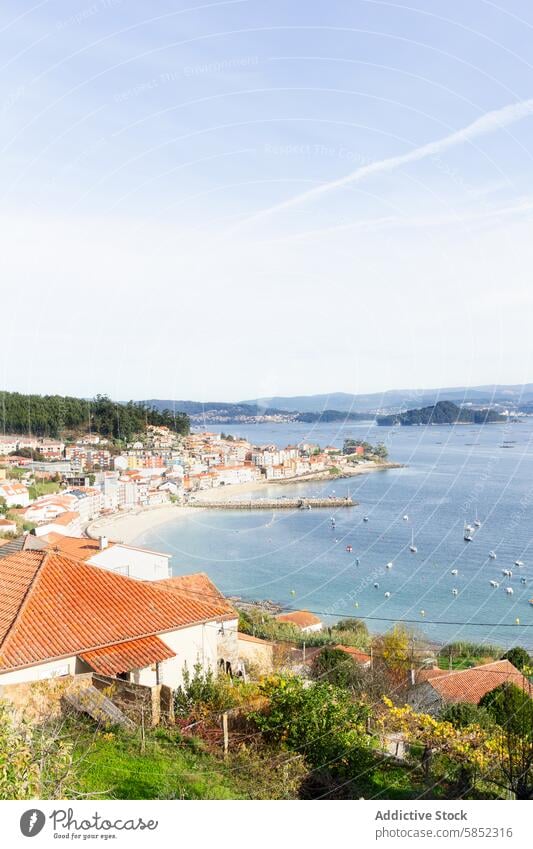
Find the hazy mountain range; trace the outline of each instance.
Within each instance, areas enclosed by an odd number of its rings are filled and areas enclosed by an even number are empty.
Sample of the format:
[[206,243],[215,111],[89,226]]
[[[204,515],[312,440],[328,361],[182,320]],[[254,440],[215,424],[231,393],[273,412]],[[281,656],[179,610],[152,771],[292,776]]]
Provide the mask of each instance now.
[[211,413],[229,416],[251,416],[282,413],[318,413],[324,410],[357,413],[391,413],[415,407],[425,407],[444,400],[451,401],[457,404],[470,403],[481,406],[498,404],[527,410],[533,406],[533,383],[518,385],[485,385],[481,386],[422,389],[388,390],[376,393],[354,394],[339,392],[328,394],[265,397],[237,402],[200,402],[188,400],[148,399],[147,403],[161,410],[166,409],[181,411],[193,416],[205,415]]

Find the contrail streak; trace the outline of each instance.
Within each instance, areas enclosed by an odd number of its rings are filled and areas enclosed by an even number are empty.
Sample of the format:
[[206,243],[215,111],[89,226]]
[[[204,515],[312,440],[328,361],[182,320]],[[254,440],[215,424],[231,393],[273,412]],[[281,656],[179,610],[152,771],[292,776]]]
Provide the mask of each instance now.
[[279,211],[281,211],[317,198],[324,194],[349,185],[355,184],[371,176],[392,171],[404,165],[437,155],[451,148],[510,125],[533,114],[533,98],[491,111],[459,130],[445,137],[418,147],[405,154],[384,159],[362,166],[345,176],[322,184],[265,209],[259,211],[237,223],[232,230],[236,230],[249,223]]

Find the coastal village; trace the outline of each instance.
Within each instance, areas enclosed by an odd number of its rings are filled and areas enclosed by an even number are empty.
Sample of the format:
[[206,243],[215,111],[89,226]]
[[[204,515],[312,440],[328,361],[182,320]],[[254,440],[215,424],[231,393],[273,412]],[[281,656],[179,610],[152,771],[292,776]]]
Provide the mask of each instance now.
[[96,435],[85,435],[69,442],[53,439],[13,436],[0,436],[0,504],[6,513],[0,524],[0,533],[4,537],[20,530],[32,530],[38,535],[55,532],[79,536],[93,520],[124,512],[167,505],[194,503],[197,492],[247,485],[317,479],[354,474],[366,469],[386,466],[386,451],[380,446],[375,448],[363,442],[347,446],[344,450],[330,446],[323,447],[307,442],[282,448],[272,445],[254,445],[245,439],[209,432],[192,433],[185,436],[178,435],[167,427],[148,425],[145,433],[118,451],[110,440]]
[[[444,770],[447,793],[476,792],[477,782],[491,782],[484,772],[500,734],[494,724],[484,730],[488,707],[522,699],[527,723],[531,714],[531,658],[521,646],[505,652],[497,647],[462,643],[439,646],[399,623],[382,635],[371,635],[362,619],[343,617],[334,623],[309,610],[227,599],[204,571],[189,574],[167,553],[120,541],[100,531],[101,524],[121,516],[140,517],[160,510],[206,503],[201,495],[255,491],[268,484],[333,478],[392,467],[384,447],[347,439],[341,449],[307,442],[290,446],[260,445],[222,433],[200,432],[177,434],[166,426],[151,425],[124,446],[93,432],[62,439],[8,435],[0,438],[0,709],[14,741],[22,720],[40,733],[53,725],[51,750],[66,751],[72,763],[70,789],[65,779],[42,790],[46,768],[35,766],[36,783],[26,792],[53,797],[84,787],[89,796],[98,789],[93,779],[76,770],[71,735],[89,726],[92,742],[83,757],[90,765],[95,732],[107,759],[116,734],[121,742],[122,770],[135,770],[134,750],[139,733],[143,752],[147,737],[162,758],[157,729],[165,728],[175,745],[196,734],[216,771],[233,758],[251,757],[243,740],[258,737],[253,764],[268,773],[267,789],[257,789],[257,775],[246,785],[247,798],[302,798],[305,772],[330,759],[332,765],[314,781],[313,799],[327,788],[339,799],[348,774],[356,775],[362,763],[371,764],[376,776],[396,771],[427,795],[436,770]],[[531,769],[516,779],[513,750],[503,755],[499,776],[507,776],[507,791],[522,799],[531,791]],[[285,768],[280,786],[266,765],[274,744]],[[334,753],[317,752],[313,741],[320,725]],[[338,755],[349,739],[353,763]],[[294,775],[291,748],[303,759]],[[177,791],[159,787],[150,797]],[[495,799],[501,790],[490,786]]]

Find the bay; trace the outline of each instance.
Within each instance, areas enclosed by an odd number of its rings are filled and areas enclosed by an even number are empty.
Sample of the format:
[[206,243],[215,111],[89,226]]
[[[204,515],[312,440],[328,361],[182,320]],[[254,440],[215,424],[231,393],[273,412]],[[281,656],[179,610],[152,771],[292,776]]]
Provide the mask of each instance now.
[[[146,532],[137,542],[172,553],[172,567],[175,574],[204,570],[225,593],[248,599],[270,599],[289,608],[313,610],[329,624],[343,615],[364,617],[372,633],[386,630],[396,621],[407,620],[435,641],[466,639],[496,643],[504,647],[520,644],[533,649],[533,535],[533,420],[515,424],[380,428],[370,421],[343,425],[267,424],[223,426],[225,432],[243,436],[256,444],[273,443],[282,446],[304,440],[340,447],[346,437],[386,442],[391,460],[405,464],[405,468],[378,472],[340,480],[262,487],[260,496],[352,494],[360,506],[335,510],[219,511],[202,510]],[[470,544],[463,541],[464,521],[472,523],[477,515],[482,523]],[[409,552],[412,530],[418,553]],[[512,578],[503,577],[502,569],[512,569]],[[491,550],[497,551],[497,561],[487,557]],[[513,561],[522,560],[526,566],[517,568]],[[491,588],[490,580],[499,581],[499,588]]]

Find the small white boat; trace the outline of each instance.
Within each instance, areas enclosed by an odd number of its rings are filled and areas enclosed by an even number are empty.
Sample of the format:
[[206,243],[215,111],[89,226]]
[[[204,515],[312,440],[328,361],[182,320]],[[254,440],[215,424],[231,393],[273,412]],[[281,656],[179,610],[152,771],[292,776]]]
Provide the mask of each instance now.
[[504,569],[506,570],[502,570],[502,575],[503,575],[510,578],[514,575],[513,574],[512,570]]
[[451,574],[454,575],[458,575],[458,569],[453,569],[452,571],[451,569]]
[[388,569],[392,569],[393,565],[393,563],[392,562],[388,562],[386,565],[387,570]]
[[495,580],[491,580],[490,582],[490,586],[494,588],[498,588],[499,587],[499,583],[496,581]]
[[473,528],[466,523],[465,522],[464,529],[464,533],[463,538],[465,542],[471,542],[473,538],[472,534],[473,532]]
[[476,528],[480,528],[482,523],[481,522],[478,517],[477,513],[477,509],[476,511],[474,525]]
[[403,518],[403,521],[408,521],[409,517],[406,513],[402,518]]
[[526,584],[526,579],[527,578],[523,577],[520,579],[520,583],[524,585]]
[[452,591],[452,595],[457,596],[458,594],[458,590],[457,588],[453,588]]
[[513,588],[509,587],[506,587],[505,591],[507,595],[512,595],[514,592]]
[[492,559],[497,559],[497,555],[495,551],[491,550],[489,553],[489,558]]
[[409,550],[413,553],[417,553],[417,548],[415,544],[414,543],[414,531],[412,531],[412,534],[411,543],[409,547]]
[[523,561],[519,560],[515,560],[514,563],[514,565],[520,568],[525,566],[525,564]]
[[386,598],[390,598],[391,593],[388,590],[386,593],[385,591],[384,597]]
[[374,583],[374,588],[377,588],[375,589],[379,588],[379,583],[377,582]]
[[364,522],[368,522],[369,521],[369,517],[368,516],[364,516],[363,519]]

